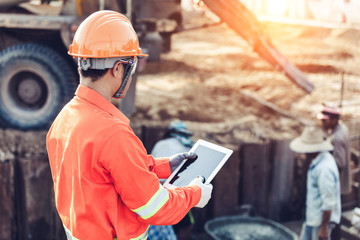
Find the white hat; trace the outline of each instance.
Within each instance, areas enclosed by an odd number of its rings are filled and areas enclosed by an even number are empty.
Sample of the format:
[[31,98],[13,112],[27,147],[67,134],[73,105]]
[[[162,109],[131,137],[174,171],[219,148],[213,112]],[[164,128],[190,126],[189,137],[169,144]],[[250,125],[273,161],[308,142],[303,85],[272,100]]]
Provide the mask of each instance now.
[[290,142],[290,149],[295,152],[302,153],[312,153],[324,151],[330,151],[334,149],[332,144],[331,143],[331,139],[326,137],[325,133],[319,128],[314,126],[307,126],[302,133],[301,136],[296,138]]

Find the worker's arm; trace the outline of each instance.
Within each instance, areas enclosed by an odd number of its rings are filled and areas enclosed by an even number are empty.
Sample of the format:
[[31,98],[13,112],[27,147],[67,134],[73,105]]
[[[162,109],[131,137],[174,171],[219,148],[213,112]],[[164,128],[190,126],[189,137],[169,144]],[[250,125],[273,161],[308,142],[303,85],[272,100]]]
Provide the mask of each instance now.
[[165,179],[166,179],[170,176],[172,171],[171,170],[169,162],[169,158],[155,158],[151,155],[148,155],[148,167],[150,171],[155,173],[156,174],[158,178]]
[[327,211],[323,211],[322,218],[322,220],[321,225],[320,225],[318,234],[319,240],[328,240],[329,238],[329,226],[331,214],[332,211],[330,210],[325,210]]
[[345,143],[342,139],[334,138],[332,142],[332,143],[334,147],[333,155],[336,161],[338,167],[340,172],[346,165],[347,155],[347,153]]
[[321,222],[318,234],[320,240],[323,239],[328,239],[329,232],[328,231],[332,210],[337,204],[337,199],[336,194],[340,194],[336,192],[336,183],[337,179],[335,173],[331,169],[325,168],[322,169],[318,179],[318,184],[321,198],[322,202],[321,208],[322,212],[322,222]]
[[115,133],[107,142],[104,146],[100,154],[99,159],[100,163],[109,174],[113,182],[115,188],[125,205],[132,211],[138,215],[139,220],[155,225],[170,225],[179,222],[187,213],[190,209],[199,203],[201,196],[201,188],[195,185],[171,190],[165,189],[159,182],[159,180],[155,173],[149,170],[149,158],[145,149],[142,143],[135,135],[130,128],[126,128],[122,125],[122,129]]
[[196,153],[192,152],[185,152],[183,153],[176,154],[168,158],[161,158],[155,159],[151,156],[149,154],[148,158],[149,166],[150,171],[152,171],[160,178],[168,178],[183,161],[190,160],[195,160],[197,157]]

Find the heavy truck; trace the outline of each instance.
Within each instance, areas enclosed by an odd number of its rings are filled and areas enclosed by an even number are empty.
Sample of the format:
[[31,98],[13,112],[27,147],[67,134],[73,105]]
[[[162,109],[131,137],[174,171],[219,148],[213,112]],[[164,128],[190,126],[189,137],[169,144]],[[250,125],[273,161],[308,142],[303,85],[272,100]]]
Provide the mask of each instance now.
[[[159,61],[161,52],[171,51],[171,35],[184,30],[182,22],[181,0],[15,0],[0,0],[0,128],[14,128],[25,130],[46,129],[65,103],[72,97],[78,83],[77,66],[75,60],[66,53],[77,28],[83,19],[95,11],[105,9],[115,10],[124,14],[131,20],[139,37],[140,45],[149,55],[149,61],[155,60]],[[203,0],[210,10],[214,12],[225,23],[247,41],[258,55],[282,72],[292,81],[306,92],[311,92],[313,87],[304,74],[287,60],[273,45],[262,29],[254,14],[243,5],[240,0]],[[131,115],[135,110],[135,95],[136,73],[129,91],[119,107],[127,116]]]
[[[95,11],[104,9],[113,10],[123,13],[131,20],[138,35],[141,47],[149,54],[148,61],[160,61],[160,54],[170,50],[171,36],[182,24],[182,18],[180,0],[55,0],[0,0],[0,128],[14,128],[24,130],[46,129],[65,103],[71,99],[78,83],[77,62],[66,53],[77,28],[83,19]],[[126,97],[121,104],[114,102],[128,115],[134,112],[136,75]]]

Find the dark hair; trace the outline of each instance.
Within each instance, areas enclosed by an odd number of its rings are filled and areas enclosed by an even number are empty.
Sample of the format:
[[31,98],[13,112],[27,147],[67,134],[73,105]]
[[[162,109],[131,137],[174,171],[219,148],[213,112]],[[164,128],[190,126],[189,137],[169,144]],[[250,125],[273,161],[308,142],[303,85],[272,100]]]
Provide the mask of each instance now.
[[86,77],[91,78],[91,81],[94,82],[105,75],[109,69],[105,69],[101,70],[97,69],[92,69],[84,70],[79,67],[79,73],[82,77]]

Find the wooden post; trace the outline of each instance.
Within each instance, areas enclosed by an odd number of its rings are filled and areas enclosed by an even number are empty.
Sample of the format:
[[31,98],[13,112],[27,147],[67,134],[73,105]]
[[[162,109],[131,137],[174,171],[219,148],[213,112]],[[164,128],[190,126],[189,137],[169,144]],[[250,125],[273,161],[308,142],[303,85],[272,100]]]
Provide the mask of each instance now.
[[283,221],[291,219],[289,208],[289,204],[291,203],[291,194],[294,166],[295,154],[290,150],[289,146],[290,140],[283,140],[281,141],[272,141],[272,150],[273,166],[271,186],[270,201],[269,214],[269,218],[278,221]]
[[1,198],[0,203],[0,239],[6,239],[11,240],[15,238],[14,233],[15,229],[14,228],[14,223],[15,209],[14,202],[15,198],[14,187],[14,162],[12,158],[12,160],[6,159],[8,160],[0,160],[0,194]]
[[249,143],[243,144],[240,151],[240,155],[241,165],[240,169],[241,179],[240,192],[239,190],[240,198],[240,204],[247,204],[253,206],[257,214],[258,214],[266,218],[268,214],[269,202],[268,196],[271,176],[270,177],[271,170],[270,157],[270,145],[268,142],[263,144]]
[[45,141],[46,132],[24,132],[13,130],[0,130],[0,233],[0,239],[12,240],[25,239],[37,239],[60,240],[66,239],[64,231],[54,204],[54,199],[53,186],[49,164],[46,152]]
[[19,160],[22,174],[21,178],[22,178],[24,189],[23,188],[24,198],[24,210],[22,214],[26,222],[26,228],[28,232],[29,239],[53,239],[51,240],[60,239],[58,235],[65,237],[54,203],[54,196],[52,180],[48,159],[39,157],[41,158],[34,158],[30,159],[22,158]]

